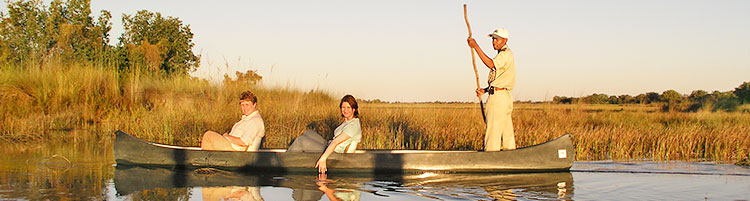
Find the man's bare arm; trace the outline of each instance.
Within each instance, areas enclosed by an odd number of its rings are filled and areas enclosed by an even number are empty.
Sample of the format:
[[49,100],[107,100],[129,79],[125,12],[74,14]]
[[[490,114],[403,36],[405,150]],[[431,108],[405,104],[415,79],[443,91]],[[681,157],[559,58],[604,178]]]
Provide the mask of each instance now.
[[494,63],[495,62],[484,53],[476,42],[473,38],[468,38],[467,40],[469,44],[470,47],[476,51],[481,61],[491,70],[495,68]]
[[226,133],[223,136],[227,139],[233,144],[239,145],[239,146],[243,147],[247,147],[248,145],[249,144],[245,144],[245,142],[240,139],[242,138],[232,136]]

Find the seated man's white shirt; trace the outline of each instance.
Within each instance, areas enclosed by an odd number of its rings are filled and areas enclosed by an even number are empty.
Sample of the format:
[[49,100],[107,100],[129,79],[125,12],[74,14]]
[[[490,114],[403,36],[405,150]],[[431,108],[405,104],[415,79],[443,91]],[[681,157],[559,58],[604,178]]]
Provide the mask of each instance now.
[[[260,138],[264,136],[265,129],[263,120],[258,111],[257,110],[249,115],[243,115],[241,120],[239,122],[235,123],[229,135],[240,138],[244,143],[250,146],[247,150],[250,151],[258,151],[260,144],[252,144],[253,140],[256,136]],[[237,151],[245,151],[246,147],[243,147],[232,143],[232,148]]]

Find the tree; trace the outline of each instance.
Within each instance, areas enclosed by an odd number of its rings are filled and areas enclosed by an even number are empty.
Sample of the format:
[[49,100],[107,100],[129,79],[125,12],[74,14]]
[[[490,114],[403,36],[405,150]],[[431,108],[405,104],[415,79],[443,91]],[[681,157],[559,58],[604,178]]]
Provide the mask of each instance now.
[[617,98],[621,100],[619,101],[624,104],[628,104],[637,103],[636,98],[633,97],[629,95],[621,95]]
[[224,79],[223,81],[224,85],[230,85],[235,84],[247,86],[251,86],[255,85],[262,80],[262,76],[258,74],[257,75],[257,70],[249,70],[244,73],[238,72],[240,71],[235,72],[236,77],[237,78],[233,79],[227,74],[224,75]]
[[725,92],[721,92],[717,90],[716,90],[712,92],[712,95],[718,99],[736,99],[737,97],[734,93],[729,91]]
[[[182,21],[178,18],[172,17],[164,17],[158,12],[154,13],[144,10],[140,10],[135,16],[123,15],[124,32],[120,38],[120,46],[126,48],[130,54],[139,54],[143,57],[133,56],[130,65],[157,66],[158,68],[150,70],[161,72],[165,75],[176,74],[186,74],[196,69],[199,62],[199,57],[193,53],[192,49],[194,45],[192,40],[193,34],[188,25],[183,25]],[[151,58],[147,63],[146,58]]]
[[8,2],[7,6],[8,10],[7,17],[4,12],[0,17],[0,40],[3,40],[1,50],[9,54],[2,56],[8,59],[3,62],[18,63],[32,59],[41,58],[41,55],[45,52],[47,45],[46,35],[44,30],[45,21],[47,18],[47,13],[42,4],[42,0],[36,0],[32,1],[22,1]]
[[664,91],[659,98],[660,101],[668,103],[679,103],[684,101],[684,96],[674,90],[666,90],[668,91]]
[[593,104],[604,104],[608,103],[609,97],[608,95],[604,94],[592,94],[592,95],[585,97],[584,100],[586,103]]
[[646,104],[647,102],[647,98],[645,94],[640,94],[636,96],[635,99],[636,102],[642,104]]
[[53,0],[48,8],[44,7],[41,0],[33,0],[31,1],[18,1],[8,2],[8,15],[0,15],[0,50],[3,54],[0,58],[0,62],[11,63],[34,62],[57,57],[62,61],[80,61],[84,60],[93,61],[102,57],[102,53],[108,49],[108,33],[111,28],[109,11],[103,10],[96,23],[91,16],[90,0],[70,0],[63,2],[59,0]]
[[578,103],[578,99],[580,98],[567,97],[563,96],[557,96],[553,97],[553,103],[566,104],[573,104]]
[[724,92],[714,91],[711,95],[715,97],[716,97],[716,102],[714,106],[714,111],[718,110],[722,110],[730,112],[736,111],[737,110],[741,103],[741,102],[737,96],[731,91]]
[[741,85],[736,88],[735,89],[733,92],[737,97],[742,103],[750,103],[750,82],[743,82]]
[[563,103],[564,100],[568,98],[564,96],[554,96],[552,100],[552,102],[558,104]]
[[659,99],[660,95],[658,93],[654,92],[649,92],[645,94],[645,99],[647,104],[659,101]]
[[688,95],[688,100],[694,102],[703,102],[703,98],[704,100],[708,94],[706,91],[702,90],[693,90],[689,96]]
[[49,13],[49,17],[47,21],[47,33],[53,37],[50,49],[54,50],[68,60],[86,60],[93,61],[101,59],[105,50],[108,50],[109,32],[111,29],[111,15],[109,11],[102,10],[96,23],[91,15],[90,0],[69,0],[64,3],[59,0],[55,0],[50,4]]
[[616,96],[613,95],[608,97],[608,103],[611,104],[622,104],[625,102],[623,102]]

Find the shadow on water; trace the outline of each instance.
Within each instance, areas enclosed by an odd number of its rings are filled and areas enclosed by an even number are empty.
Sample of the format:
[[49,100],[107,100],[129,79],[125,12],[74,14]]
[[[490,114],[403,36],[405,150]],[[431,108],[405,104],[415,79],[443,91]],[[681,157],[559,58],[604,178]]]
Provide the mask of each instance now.
[[[178,166],[178,168],[183,169],[187,165],[187,161],[186,150],[173,150],[173,158],[175,162]],[[180,179],[183,177],[173,177],[172,181],[174,185],[180,185],[185,183],[186,181]]]
[[[189,188],[200,189],[204,198],[235,195],[253,200],[275,200],[292,198],[296,200],[321,200],[324,196],[333,196],[339,198],[355,198],[363,200],[395,199],[426,200],[464,199],[473,200],[530,198],[535,199],[571,199],[573,192],[573,179],[570,172],[522,174],[447,174],[435,173],[403,174],[362,174],[356,173],[332,174],[322,179],[315,173],[303,173],[295,174],[234,172],[218,170],[207,174],[191,170],[176,170],[118,165],[115,171],[114,187],[119,196],[143,196],[152,191],[183,192],[183,195],[174,194],[175,197],[191,196]],[[272,188],[291,189],[291,194],[270,193],[262,193],[260,189]]]

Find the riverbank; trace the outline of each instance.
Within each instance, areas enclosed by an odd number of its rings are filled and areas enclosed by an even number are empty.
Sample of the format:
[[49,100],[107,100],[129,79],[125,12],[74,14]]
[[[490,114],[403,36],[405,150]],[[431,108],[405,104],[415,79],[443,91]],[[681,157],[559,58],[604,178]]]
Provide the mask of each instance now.
[[[0,99],[1,105],[0,141],[19,144],[34,143],[68,139],[74,136],[89,135],[102,141],[111,140],[114,130],[123,130],[143,139],[160,143],[197,147],[202,133],[208,130],[227,132],[240,115],[236,101],[243,90],[252,90],[259,98],[258,107],[266,124],[266,137],[263,147],[285,148],[312,122],[327,137],[331,137],[333,129],[341,122],[337,107],[339,98],[319,90],[304,92],[288,88],[264,87],[237,80],[218,85],[186,76],[158,77],[139,75],[121,75],[104,67],[77,65],[59,67],[51,66],[20,70],[4,68],[0,72]],[[544,142],[566,133],[574,133],[578,160],[637,159],[702,161],[707,160],[732,163],[743,159],[750,151],[750,117],[747,113],[709,112],[686,113],[678,112],[662,112],[660,105],[638,105],[534,104],[515,104],[513,116],[517,145],[527,146]],[[477,104],[361,103],[361,117],[363,128],[362,149],[422,149],[445,150],[477,150],[482,148],[484,127]]]

